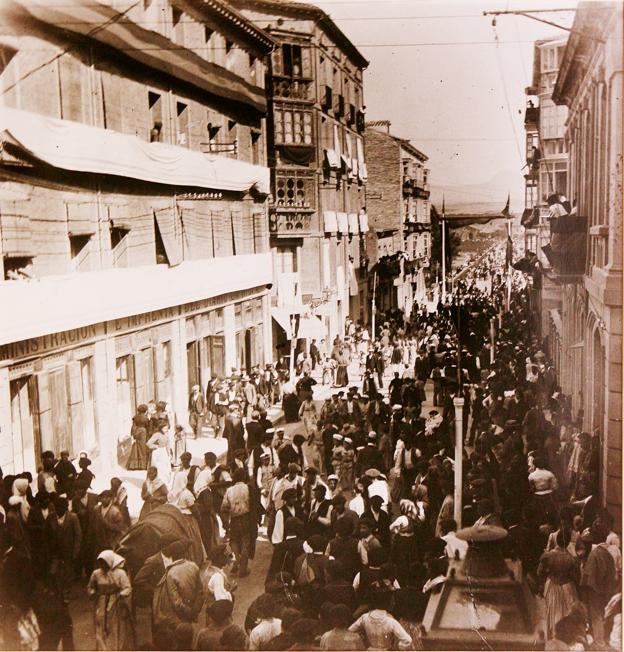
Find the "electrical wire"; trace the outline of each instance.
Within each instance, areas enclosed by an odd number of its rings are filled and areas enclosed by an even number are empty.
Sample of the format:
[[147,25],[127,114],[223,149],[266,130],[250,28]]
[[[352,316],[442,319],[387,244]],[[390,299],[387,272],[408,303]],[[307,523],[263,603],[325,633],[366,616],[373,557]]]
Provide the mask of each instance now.
[[[45,62],[25,73],[18,78],[11,84],[3,89],[3,93],[7,93],[17,85],[22,82],[36,72],[46,67],[74,49],[78,46],[74,44],[57,54],[49,60]],[[124,11],[109,19],[88,32],[85,36],[91,36],[119,20],[125,16],[125,14],[142,2],[142,0],[137,0]]]
[[518,135],[506,87],[499,48],[498,49],[499,41],[496,31],[496,27],[494,25],[494,43],[496,47],[496,59],[498,68],[500,75],[503,92],[507,109],[513,132],[518,155],[519,157],[519,161],[522,162],[524,158],[520,144]]

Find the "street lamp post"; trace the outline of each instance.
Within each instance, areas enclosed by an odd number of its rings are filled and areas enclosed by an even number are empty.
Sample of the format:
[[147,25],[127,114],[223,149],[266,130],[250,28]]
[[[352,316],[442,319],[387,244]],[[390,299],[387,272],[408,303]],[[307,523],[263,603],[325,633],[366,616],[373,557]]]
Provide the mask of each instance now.
[[462,429],[464,398],[461,396],[454,396],[453,401],[455,412],[455,443],[454,488],[454,520],[456,521],[458,530],[462,527],[463,495],[463,434]]

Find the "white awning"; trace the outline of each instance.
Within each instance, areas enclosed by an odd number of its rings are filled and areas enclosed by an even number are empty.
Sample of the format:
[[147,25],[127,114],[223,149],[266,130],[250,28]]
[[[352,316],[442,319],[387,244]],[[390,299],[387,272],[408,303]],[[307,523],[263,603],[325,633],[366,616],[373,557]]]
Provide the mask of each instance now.
[[366,181],[368,177],[367,170],[367,166],[365,163],[361,162],[359,165],[358,175],[359,177],[362,181]]
[[328,233],[336,233],[338,229],[337,220],[337,216],[335,211],[324,211],[324,231]]
[[301,316],[299,323],[299,327],[297,335],[300,339],[322,339],[326,336],[324,324],[317,316],[307,316],[305,317]]
[[106,174],[142,180],[147,182],[239,192],[245,192],[255,186],[262,193],[270,193],[270,172],[268,168],[225,157],[193,151],[186,148],[162,143],[149,143],[136,137],[110,130],[0,106],[0,132],[4,132],[2,138],[39,160],[60,169],[97,174]]
[[290,311],[287,309],[275,307],[271,307],[271,313],[272,317],[279,325],[285,332],[287,339],[291,339]]
[[330,168],[333,169],[340,169],[341,164],[341,160],[339,154],[335,150],[331,149],[324,149],[325,157]]
[[359,233],[359,226],[358,215],[354,213],[348,213],[348,224],[350,233],[356,235]]
[[369,231],[368,218],[367,214],[363,212],[362,211],[359,215],[359,224],[360,232],[362,233],[366,233]]
[[348,234],[349,230],[348,218],[347,213],[343,212],[336,212],[338,227],[339,232],[343,234]]

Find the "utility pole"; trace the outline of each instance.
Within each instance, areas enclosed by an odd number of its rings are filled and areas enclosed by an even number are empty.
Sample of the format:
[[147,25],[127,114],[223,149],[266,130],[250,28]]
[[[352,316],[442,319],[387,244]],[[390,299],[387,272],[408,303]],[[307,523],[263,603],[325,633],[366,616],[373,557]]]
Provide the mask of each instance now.
[[373,291],[371,311],[372,315],[371,324],[372,333],[371,334],[371,340],[374,341],[376,332],[375,330],[376,324],[376,298],[375,300],[376,292],[377,277],[377,273],[375,270],[374,274],[374,278]]
[[446,303],[446,239],[445,216],[445,201],[443,196],[442,217],[441,223],[442,227],[442,302],[444,306]]

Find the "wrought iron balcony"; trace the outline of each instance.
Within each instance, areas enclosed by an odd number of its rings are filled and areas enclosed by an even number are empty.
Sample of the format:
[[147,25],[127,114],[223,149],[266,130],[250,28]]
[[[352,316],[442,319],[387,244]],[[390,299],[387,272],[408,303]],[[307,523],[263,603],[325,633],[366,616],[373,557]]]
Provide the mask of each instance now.
[[564,216],[550,219],[550,243],[543,248],[554,272],[558,275],[561,282],[573,283],[578,282],[585,271],[586,264],[587,230],[587,218],[583,216],[573,215]]
[[525,116],[525,126],[532,125],[537,125],[539,121],[539,107],[531,106],[527,106]]

